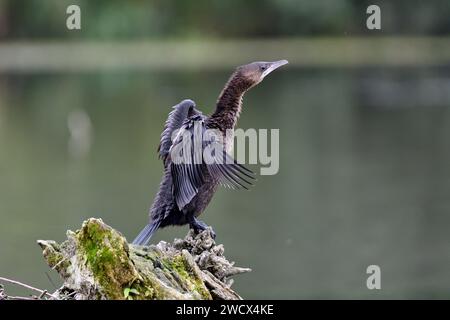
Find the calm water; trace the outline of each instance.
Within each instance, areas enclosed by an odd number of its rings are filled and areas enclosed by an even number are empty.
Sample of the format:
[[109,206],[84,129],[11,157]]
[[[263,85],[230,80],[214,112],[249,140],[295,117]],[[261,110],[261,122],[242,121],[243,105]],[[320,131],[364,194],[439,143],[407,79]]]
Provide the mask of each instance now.
[[[247,298],[447,298],[450,287],[450,196],[450,96],[447,92],[450,81],[450,72],[438,73],[434,69],[408,70],[350,70],[346,69],[286,70],[270,76],[246,96],[239,126],[243,128],[280,128],[280,170],[278,175],[259,177],[257,185],[249,192],[220,190],[202,218],[216,229],[218,242],[225,243],[227,256],[239,265],[254,268],[251,274],[236,277],[235,289]],[[42,238],[63,241],[66,229],[76,229],[88,216],[100,217],[132,239],[145,223],[148,208],[157,189],[163,171],[155,153],[163,123],[171,106],[184,98],[193,98],[204,112],[209,113],[229,73],[224,71],[193,73],[118,73],[58,75],[0,75],[0,275],[20,280],[42,288],[54,289],[46,274],[48,270],[35,241]],[[366,267],[375,263],[382,268],[382,291],[369,291],[366,287]],[[89,117],[91,125],[90,134],[80,133],[81,145],[74,147],[67,121],[84,124],[83,115]],[[184,236],[187,227],[160,230],[153,241]],[[54,282],[59,285],[58,275],[49,273]]]

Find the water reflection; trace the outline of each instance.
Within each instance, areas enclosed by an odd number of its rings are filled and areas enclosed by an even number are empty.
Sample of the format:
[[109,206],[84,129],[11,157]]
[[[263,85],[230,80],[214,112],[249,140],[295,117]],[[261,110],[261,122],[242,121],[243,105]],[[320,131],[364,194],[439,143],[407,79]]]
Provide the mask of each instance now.
[[91,121],[89,115],[85,111],[80,109],[77,109],[70,112],[67,118],[67,122],[68,128],[70,135],[68,143],[68,151],[70,156],[75,159],[80,159],[85,158],[88,154],[91,148],[93,138]]

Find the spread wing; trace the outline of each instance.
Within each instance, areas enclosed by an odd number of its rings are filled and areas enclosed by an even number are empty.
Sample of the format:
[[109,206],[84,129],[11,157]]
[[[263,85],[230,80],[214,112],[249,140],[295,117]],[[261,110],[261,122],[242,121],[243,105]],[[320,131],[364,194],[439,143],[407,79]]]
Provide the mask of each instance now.
[[165,123],[158,148],[159,157],[162,159],[166,167],[166,162],[169,151],[172,144],[172,136],[174,132],[180,128],[185,120],[190,116],[202,113],[195,108],[196,106],[194,101],[187,99],[182,101],[178,104],[172,107],[173,109],[169,114],[168,118]]
[[198,114],[190,117],[183,123],[169,151],[170,165],[171,173],[173,180],[173,194],[180,211],[194,198],[200,187],[205,183],[208,175],[213,179],[226,186],[235,189],[243,188],[248,190],[248,186],[252,185],[251,180],[255,179],[252,171],[237,163],[225,150],[218,135],[221,133],[208,130],[205,125],[205,116]]

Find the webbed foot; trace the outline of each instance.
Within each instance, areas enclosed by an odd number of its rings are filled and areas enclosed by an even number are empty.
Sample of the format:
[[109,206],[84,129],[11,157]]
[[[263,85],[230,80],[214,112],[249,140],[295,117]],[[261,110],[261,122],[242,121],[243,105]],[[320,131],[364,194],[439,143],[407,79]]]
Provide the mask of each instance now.
[[214,240],[216,238],[216,234],[213,229],[213,228],[209,226],[204,222],[195,218],[194,217],[192,221],[190,224],[190,228],[194,230],[195,233],[198,233],[204,230],[209,229],[211,236]]

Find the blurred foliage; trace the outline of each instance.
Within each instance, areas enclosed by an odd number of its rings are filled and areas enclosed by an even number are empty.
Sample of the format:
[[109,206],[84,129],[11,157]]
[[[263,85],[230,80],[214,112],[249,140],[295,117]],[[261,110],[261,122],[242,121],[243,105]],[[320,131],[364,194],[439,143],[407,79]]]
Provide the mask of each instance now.
[[[99,0],[0,0],[0,39],[76,38],[99,39],[173,38],[212,37],[264,37],[322,35],[354,35],[369,34],[365,27],[366,9],[369,4],[377,4],[382,8],[382,34],[411,34],[442,35],[450,33],[450,1],[444,0],[421,1],[417,0],[376,1],[338,0],[200,0],[193,1],[179,0],[135,0],[121,1]],[[82,11],[82,32],[69,32],[65,27],[66,9],[69,4],[79,4]]]

